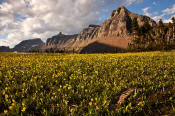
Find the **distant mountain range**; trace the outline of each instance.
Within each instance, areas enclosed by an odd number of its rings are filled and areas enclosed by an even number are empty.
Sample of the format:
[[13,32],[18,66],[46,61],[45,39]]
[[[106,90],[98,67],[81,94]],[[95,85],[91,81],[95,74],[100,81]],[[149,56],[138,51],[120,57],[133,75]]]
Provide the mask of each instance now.
[[32,51],[30,52],[34,51],[41,50],[42,46],[44,46],[44,42],[40,39],[39,38],[35,39],[25,40],[16,45],[15,47],[11,49],[8,47],[4,46],[0,46],[0,51],[3,52],[28,52]]
[[120,7],[115,10],[112,11],[110,18],[105,21],[101,26],[97,25],[89,25],[89,27],[82,30],[79,34],[69,35],[65,35],[60,32],[59,34],[47,39],[46,43],[45,43],[40,39],[36,39],[26,40],[21,42],[13,48],[11,49],[8,47],[2,46],[0,47],[0,51],[5,52],[15,52],[13,51],[22,52],[26,52],[39,50],[42,51],[50,49],[55,50],[53,51],[60,50],[73,50],[78,51],[82,53],[92,53],[109,52],[113,52],[120,51],[126,49],[128,45],[131,41],[131,34],[132,32],[131,23],[134,18],[137,17],[138,25],[141,26],[146,22],[149,22],[150,25],[154,27],[156,26],[156,22],[152,19],[146,16],[136,14],[129,11],[124,7]]

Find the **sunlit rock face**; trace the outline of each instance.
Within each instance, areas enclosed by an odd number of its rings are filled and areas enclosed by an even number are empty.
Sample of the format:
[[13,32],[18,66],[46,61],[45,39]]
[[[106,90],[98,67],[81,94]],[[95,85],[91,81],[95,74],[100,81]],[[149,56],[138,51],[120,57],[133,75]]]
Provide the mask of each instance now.
[[[106,44],[114,47],[127,49],[128,43],[130,43],[132,29],[131,31],[131,25],[132,21],[136,16],[139,26],[143,25],[145,22],[149,22],[151,26],[156,26],[156,22],[150,18],[146,16],[136,14],[129,11],[124,7],[120,7],[115,10],[112,11],[110,18],[105,21],[101,26],[97,25],[92,25],[94,24],[89,25],[89,27],[82,30],[79,34],[71,35],[65,35],[61,33],[48,39],[43,49],[53,48],[56,49],[82,49],[87,46],[90,45],[97,45],[95,44],[90,44],[96,42],[103,43],[98,45],[104,45]],[[86,47],[89,48],[90,50],[90,47]]]

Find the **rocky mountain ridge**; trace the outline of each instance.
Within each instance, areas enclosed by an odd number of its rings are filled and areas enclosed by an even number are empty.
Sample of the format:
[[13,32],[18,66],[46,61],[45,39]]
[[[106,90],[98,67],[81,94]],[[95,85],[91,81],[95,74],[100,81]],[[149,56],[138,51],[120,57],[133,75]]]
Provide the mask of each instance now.
[[[149,23],[152,27],[156,26],[156,22],[150,18],[146,16],[136,14],[129,11],[124,7],[120,7],[115,10],[112,11],[110,18],[105,21],[101,26],[97,25],[89,25],[89,27],[82,30],[79,34],[69,35],[65,35],[60,32],[59,34],[47,39],[46,43],[44,45],[40,40],[39,45],[39,47],[34,48],[36,49],[40,49],[43,51],[48,49],[52,49],[56,50],[60,49],[69,50],[83,51],[87,53],[89,52],[87,51],[92,51],[96,52],[97,51],[95,50],[99,48],[101,50],[97,50],[99,52],[100,51],[104,51],[109,48],[115,48],[111,51],[116,51],[118,49],[126,49],[128,45],[131,41],[131,35],[132,31],[131,27],[131,23],[134,18],[137,18],[138,24],[140,26],[142,26],[145,22],[149,22]],[[25,41],[17,45],[13,50],[14,51],[20,51],[25,52],[33,49],[32,46],[31,42],[30,45],[24,43],[28,43],[29,42]],[[111,50],[107,50],[108,51],[110,52]],[[92,46],[95,45],[94,47]]]
[[31,39],[22,41],[13,48],[11,50],[9,47],[1,46],[0,48],[0,52],[28,52],[37,51],[41,50],[41,48],[44,44],[44,42],[39,38],[35,38],[37,39]]
[[[121,7],[117,9],[112,11],[110,18],[105,21],[101,26],[97,25],[89,25],[89,27],[84,29],[77,35],[68,35],[64,38],[62,38],[61,40],[59,35],[56,37],[60,39],[57,39],[55,39],[55,36],[49,39],[49,41],[47,41],[45,47],[44,45],[43,49],[55,48],[53,49],[68,49],[66,50],[72,49],[79,50],[81,51],[84,47],[95,49],[102,47],[103,47],[102,44],[105,45],[105,49],[106,49],[106,45],[114,48],[115,49],[117,48],[126,49],[128,45],[129,42],[130,44],[132,30],[131,27],[131,23],[134,18],[138,18],[137,19],[139,26],[142,26],[145,22],[149,22],[150,25],[154,27],[155,25],[156,27],[156,22],[150,18],[146,16],[136,14],[129,11],[124,7]],[[94,47],[92,46],[94,42],[97,43],[101,43],[99,44],[100,46],[98,47]],[[56,44],[49,46],[51,42],[52,41],[58,41],[60,42],[55,42]],[[86,46],[91,45],[91,48],[90,48]],[[87,51],[85,52],[88,52],[88,49]],[[89,51],[93,51],[91,50],[89,50]]]
[[13,51],[22,52],[36,51],[41,49],[41,48],[44,44],[44,43],[40,38],[36,38],[36,39],[25,40],[16,45],[13,49]]

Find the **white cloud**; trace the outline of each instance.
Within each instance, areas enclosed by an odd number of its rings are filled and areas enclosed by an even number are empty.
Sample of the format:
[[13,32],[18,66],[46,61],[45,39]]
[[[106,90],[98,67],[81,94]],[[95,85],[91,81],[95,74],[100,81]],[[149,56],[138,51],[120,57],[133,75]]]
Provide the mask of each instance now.
[[131,5],[133,3],[139,3],[143,1],[144,0],[128,0],[124,3],[127,5]]
[[[153,14],[157,16],[152,16],[153,19],[158,22],[160,19],[164,20],[162,21],[166,23],[171,22],[171,18],[174,17],[175,17],[175,13],[174,15],[175,11],[175,4],[171,7],[173,8],[167,8],[161,11],[162,12],[161,15],[157,15],[158,13],[157,12],[153,13]],[[165,17],[170,16],[170,18],[167,18]]]
[[167,14],[171,14],[175,13],[175,4],[171,7],[173,8],[168,8],[164,10],[163,9],[163,13]]
[[161,20],[164,15],[165,14],[163,14],[159,16],[156,16],[152,17],[156,22],[160,20],[160,18]]
[[168,19],[164,19],[164,22],[167,23],[172,22],[172,18],[175,17],[175,14],[173,15],[169,18]]
[[[41,38],[44,40],[60,32],[60,31],[67,34],[71,34],[80,32],[82,29],[90,24],[94,23],[95,24],[99,23],[100,17],[100,15],[104,12],[107,7],[113,4],[116,4],[116,8],[118,6],[125,5],[129,5],[133,3],[137,3],[143,1],[141,0],[6,0],[1,4],[0,5],[0,35],[2,35],[6,33],[8,34],[7,38],[5,39],[0,38],[0,46],[3,45],[8,45],[12,47],[21,41],[27,39],[37,38]],[[21,20],[20,19],[22,17],[27,17],[25,19]],[[20,18],[19,15],[20,14],[21,17]]]
[[147,11],[151,8],[149,7],[147,7],[143,9],[142,10],[144,14],[145,15],[151,17],[153,15]]

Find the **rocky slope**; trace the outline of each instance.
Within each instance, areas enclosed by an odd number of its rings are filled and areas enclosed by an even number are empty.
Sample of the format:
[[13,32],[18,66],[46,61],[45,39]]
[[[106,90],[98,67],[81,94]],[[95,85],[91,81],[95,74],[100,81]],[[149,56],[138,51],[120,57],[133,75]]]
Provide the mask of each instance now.
[[[129,42],[130,44],[131,36],[131,23],[133,18],[137,17],[137,19],[139,26],[142,26],[146,21],[150,23],[149,24],[153,26],[153,27],[156,26],[156,22],[150,18],[146,16],[136,14],[129,11],[124,7],[121,7],[113,11],[112,12],[110,18],[105,21],[101,26],[95,25],[89,25],[89,27],[84,29],[77,35],[66,35],[60,34],[51,38],[48,39],[45,46],[42,48],[45,49],[51,48],[58,49],[63,49],[72,50],[70,49],[80,50],[81,52],[82,48],[84,52],[92,51],[95,51],[93,50],[87,50],[93,48],[95,49],[100,48],[101,50],[100,45],[102,48],[104,44],[105,48],[103,49],[107,49],[106,45],[107,46],[113,47],[116,51],[116,48],[125,49],[127,48],[128,44]],[[92,45],[98,46],[97,45],[98,42],[99,47],[93,47]],[[85,46],[87,48],[89,48],[84,51]],[[87,46],[90,45],[90,47]],[[95,43],[96,43],[96,44],[92,44]]]
[[111,17],[104,22],[99,30],[98,35],[99,38],[104,37],[111,37],[109,36],[116,37],[129,37],[131,33],[132,29],[131,31],[131,23],[132,21],[136,16],[139,26],[141,26],[146,22],[150,22],[148,23],[152,26],[156,26],[156,22],[150,18],[146,16],[136,14],[129,11],[124,7],[121,7],[117,9],[112,11],[111,16]]
[[42,40],[38,38],[36,39],[25,40],[16,45],[12,50],[12,51],[23,52],[27,52],[40,50],[41,48],[44,44]]
[[43,51],[44,49],[48,49],[52,48],[56,50],[57,49],[63,49],[70,50],[74,49],[78,50],[81,49],[87,45],[91,42],[95,40],[93,39],[96,38],[98,33],[98,31],[100,27],[99,25],[89,25],[89,27],[82,30],[79,34],[69,35],[65,35],[60,32],[59,34],[48,39],[47,38],[46,44],[42,47]]
[[68,50],[68,46],[72,47],[71,46],[70,42],[71,44],[73,42],[75,38],[77,38],[78,35],[77,34],[73,35],[65,35],[60,32],[58,35],[52,37],[47,39],[46,44],[41,48],[44,49],[51,49],[49,48],[55,49],[55,50],[59,48],[59,49],[64,48],[66,47]]

